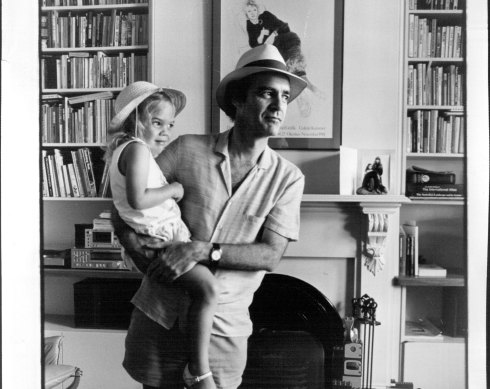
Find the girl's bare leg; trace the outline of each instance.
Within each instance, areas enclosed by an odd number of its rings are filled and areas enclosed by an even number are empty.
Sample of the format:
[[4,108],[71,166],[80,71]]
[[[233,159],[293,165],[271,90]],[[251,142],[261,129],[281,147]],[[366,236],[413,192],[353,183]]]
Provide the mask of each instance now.
[[[188,313],[187,322],[187,330],[190,348],[190,358],[188,366],[189,372],[194,376],[200,376],[210,371],[209,360],[209,347],[213,318],[217,304],[217,295],[218,295],[215,277],[207,267],[198,263],[195,267],[181,276],[176,281],[187,291],[190,296],[191,301]],[[216,389],[212,376],[194,385],[193,388],[198,389]]]

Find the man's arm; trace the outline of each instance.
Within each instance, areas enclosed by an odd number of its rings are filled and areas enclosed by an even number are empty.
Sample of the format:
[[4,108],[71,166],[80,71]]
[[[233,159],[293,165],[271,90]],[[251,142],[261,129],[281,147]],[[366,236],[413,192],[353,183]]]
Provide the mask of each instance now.
[[156,257],[156,249],[149,249],[146,244],[149,240],[153,240],[153,238],[139,235],[129,226],[122,220],[116,208],[113,206],[111,211],[112,221],[117,237],[127,253],[131,258],[136,266],[141,272],[146,273],[149,265]]
[[[260,242],[248,244],[220,244],[223,252],[219,265],[220,268],[250,271],[262,270],[271,271],[277,266],[288,245],[288,239],[280,235],[269,229],[265,228]],[[159,253],[160,260],[154,261],[148,268],[147,273],[152,279],[159,280],[169,280],[174,279],[179,276],[186,267],[189,262],[194,261],[205,265],[209,265],[209,253],[212,247],[212,243],[206,242],[195,241],[187,243],[175,243],[168,246]]]

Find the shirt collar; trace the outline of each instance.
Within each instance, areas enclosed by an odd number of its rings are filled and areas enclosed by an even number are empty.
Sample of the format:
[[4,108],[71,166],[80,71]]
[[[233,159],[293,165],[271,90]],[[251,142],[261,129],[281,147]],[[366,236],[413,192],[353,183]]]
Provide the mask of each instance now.
[[[232,129],[225,131],[220,133],[217,140],[214,151],[222,155],[227,159],[229,159],[228,144],[230,134]],[[259,159],[257,165],[258,169],[266,169],[271,166],[272,160],[272,150],[267,144]]]

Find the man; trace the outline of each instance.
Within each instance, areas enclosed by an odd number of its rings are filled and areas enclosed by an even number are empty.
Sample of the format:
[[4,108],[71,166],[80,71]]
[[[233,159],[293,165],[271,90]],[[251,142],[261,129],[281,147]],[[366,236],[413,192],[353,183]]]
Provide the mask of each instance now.
[[[267,44],[254,48],[243,54],[234,70],[220,81],[216,94],[218,105],[234,122],[233,129],[216,135],[187,135],[176,138],[156,160],[168,180],[180,182],[184,188],[184,197],[180,204],[183,218],[192,233],[192,243],[173,243],[160,250],[147,249],[158,247],[115,220],[116,231],[122,243],[139,269],[146,273],[141,286],[132,301],[135,306],[126,340],[126,352],[123,364],[129,374],[146,388],[182,388],[182,372],[187,361],[185,339],[179,328],[185,326],[186,314],[173,311],[159,296],[159,282],[177,278],[192,260],[208,265],[215,274],[218,292],[218,307],[214,317],[209,359],[216,387],[230,389],[238,387],[246,364],[247,340],[252,331],[248,308],[265,272],[274,270],[290,241],[298,239],[300,205],[305,178],[298,168],[280,156],[267,145],[269,137],[277,134],[286,114],[288,104],[307,86],[304,80],[288,72],[283,59],[275,47]],[[196,388],[205,388],[204,381],[197,383]]]

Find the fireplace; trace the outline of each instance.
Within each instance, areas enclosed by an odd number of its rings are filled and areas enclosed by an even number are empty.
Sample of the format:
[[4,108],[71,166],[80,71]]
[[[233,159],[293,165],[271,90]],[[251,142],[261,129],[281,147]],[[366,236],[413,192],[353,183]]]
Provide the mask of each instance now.
[[333,347],[343,345],[344,335],[343,322],[337,311],[324,295],[311,285],[294,277],[277,274],[267,274],[255,295],[250,311],[255,330],[249,341],[248,363],[243,378],[242,389],[318,389],[328,388],[333,379],[339,379],[343,373],[339,370],[337,361],[333,361]]
[[[333,347],[343,345],[343,322],[335,308],[321,292],[306,282],[290,276],[277,274],[266,274],[260,288],[256,291],[250,310],[254,330],[249,342],[248,362],[240,389],[324,389],[328,387],[331,380],[341,378],[342,372],[333,359]],[[132,309],[130,300],[142,281],[138,279],[112,279],[88,278],[74,284],[75,308],[75,326],[85,328],[112,328],[127,329]]]

